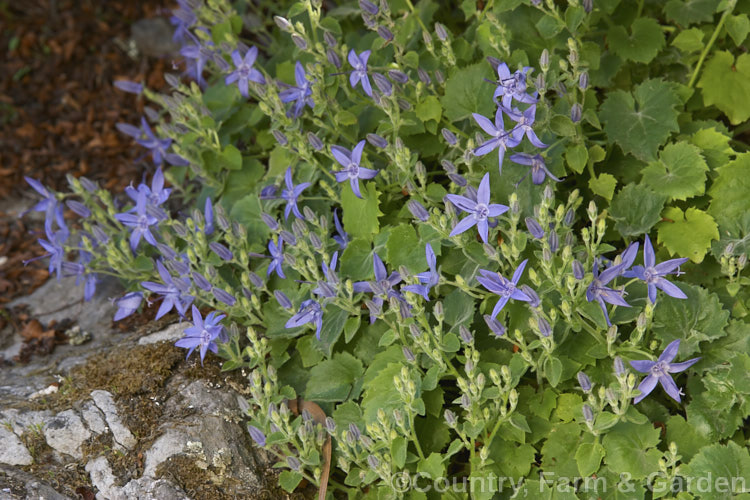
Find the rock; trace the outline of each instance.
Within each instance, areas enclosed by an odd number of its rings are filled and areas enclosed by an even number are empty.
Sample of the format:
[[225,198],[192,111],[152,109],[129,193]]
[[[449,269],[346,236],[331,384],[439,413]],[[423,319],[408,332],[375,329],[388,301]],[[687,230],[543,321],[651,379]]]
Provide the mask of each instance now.
[[105,421],[104,416],[93,401],[88,401],[82,406],[81,415],[89,429],[95,434],[104,434],[109,430]]
[[143,337],[139,338],[138,343],[140,345],[145,345],[152,344],[163,341],[169,342],[173,342],[181,338],[184,334],[185,329],[192,325],[188,322],[182,322],[170,325],[165,329]]
[[91,396],[94,402],[104,415],[104,417],[113,435],[115,442],[127,449],[133,449],[138,442],[128,428],[124,426],[117,412],[117,408],[115,404],[112,396],[109,392],[102,390],[96,390],[91,392]]
[[175,429],[170,429],[156,440],[151,447],[145,454],[144,468],[143,475],[152,477],[156,476],[156,470],[158,466],[166,461],[171,457],[184,452],[189,439],[188,435]]
[[154,18],[142,19],[132,24],[131,29],[131,37],[134,42],[139,52],[145,55],[155,57],[165,57],[175,55],[180,47],[172,40],[173,30],[169,23],[164,18],[158,17]]
[[0,426],[0,443],[3,443],[0,447],[0,462],[9,465],[29,465],[33,463],[33,459],[28,450],[16,435],[4,426]]
[[85,469],[90,475],[93,484],[98,490],[97,499],[108,500],[147,499],[172,500],[180,500],[188,498],[183,491],[165,479],[156,479],[146,476],[136,480],[132,480],[122,487],[117,486],[117,479],[105,457],[99,457],[88,462]]
[[98,457],[86,463],[85,470],[90,476],[93,486],[98,489],[98,493],[97,498],[112,500],[117,500],[126,498],[121,491],[116,485],[117,479],[114,475],[108,462],[105,457]]
[[0,483],[3,487],[0,491],[0,500],[42,499],[47,500],[72,500],[72,498],[59,493],[50,485],[29,473],[15,467],[5,466],[0,465]]
[[40,428],[55,414],[50,411],[22,411],[15,409],[8,409],[0,411],[0,421],[6,422],[11,426],[11,430],[19,437],[30,428]]
[[78,459],[82,458],[81,445],[91,437],[91,433],[84,425],[81,419],[75,411],[71,410],[65,410],[47,422],[43,429],[43,433],[48,445],[57,451],[71,456]]

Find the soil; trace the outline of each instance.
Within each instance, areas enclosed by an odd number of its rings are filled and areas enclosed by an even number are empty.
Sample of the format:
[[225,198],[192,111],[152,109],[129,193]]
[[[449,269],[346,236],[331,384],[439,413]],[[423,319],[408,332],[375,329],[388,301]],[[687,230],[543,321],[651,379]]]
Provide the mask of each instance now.
[[[85,176],[116,192],[142,177],[144,165],[136,161],[143,153],[129,139],[114,128],[117,122],[137,123],[146,105],[142,98],[114,89],[113,80],[122,79],[144,82],[156,91],[165,86],[163,75],[171,62],[133,54],[130,38],[131,26],[137,20],[161,14],[172,3],[164,0],[0,0],[0,201],[0,307],[19,295],[30,293],[47,279],[46,265],[42,260],[24,266],[22,262],[44,253],[35,240],[44,233],[40,219],[32,217],[20,218],[18,207],[33,206],[34,193],[23,180],[24,176],[36,178],[52,189],[65,190],[67,186],[66,175]],[[0,330],[8,318],[0,308]]]

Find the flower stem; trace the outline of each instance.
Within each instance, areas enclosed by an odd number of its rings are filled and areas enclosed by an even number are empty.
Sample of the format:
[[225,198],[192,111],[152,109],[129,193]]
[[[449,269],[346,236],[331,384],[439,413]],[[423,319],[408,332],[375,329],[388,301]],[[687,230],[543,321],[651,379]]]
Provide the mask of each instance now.
[[734,0],[729,2],[729,6],[725,11],[719,21],[709,41],[703,50],[696,65],[695,69],[688,83],[688,87],[692,88],[696,81],[703,63],[724,25],[727,18],[733,11],[736,5],[736,0]]

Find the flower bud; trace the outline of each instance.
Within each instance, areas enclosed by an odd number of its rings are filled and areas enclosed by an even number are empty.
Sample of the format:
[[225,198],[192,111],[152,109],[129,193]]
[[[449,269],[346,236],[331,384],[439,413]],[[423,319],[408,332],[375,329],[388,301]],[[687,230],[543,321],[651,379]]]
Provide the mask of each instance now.
[[376,31],[379,36],[388,43],[394,39],[394,35],[393,34],[387,27],[383,26],[378,26],[377,30]]
[[549,69],[550,59],[550,55],[548,49],[545,48],[542,52],[540,57],[539,64],[542,71],[542,72],[546,73]]
[[587,422],[591,422],[594,420],[594,416],[592,408],[587,404],[583,404],[582,411],[584,418]]
[[378,14],[379,10],[378,6],[368,0],[359,0],[359,5],[361,10],[368,13],[373,16]]
[[331,32],[325,30],[324,35],[324,39],[327,45],[332,48],[337,46],[337,41],[335,37]]
[[582,114],[582,109],[580,104],[579,103],[575,103],[571,108],[570,117],[573,122],[573,123],[577,123],[581,120]]
[[291,35],[292,40],[297,47],[301,50],[306,50],[308,47],[307,41],[301,36],[295,33]]
[[329,47],[326,51],[326,56],[328,61],[338,69],[340,69],[342,65],[341,59],[338,55],[333,49]]
[[387,148],[388,144],[387,140],[381,136],[373,133],[369,133],[365,136],[368,142],[375,147],[382,149]]
[[578,82],[579,87],[582,91],[586,90],[588,87],[589,80],[588,73],[586,72],[582,72],[579,78],[579,84]]
[[324,148],[324,144],[321,140],[317,135],[311,132],[308,132],[307,137],[309,143],[316,151],[320,151]]
[[474,340],[473,336],[469,330],[464,325],[460,325],[459,328],[459,335],[461,340],[466,344],[471,344]]
[[483,316],[485,322],[490,329],[493,334],[498,338],[502,336],[506,333],[506,329],[499,321],[487,314]]
[[435,26],[435,31],[437,36],[439,40],[444,41],[448,40],[448,34],[445,27],[440,23],[436,22],[434,26]]
[[588,376],[583,372],[579,372],[577,376],[579,384],[581,388],[585,393],[589,393],[592,389],[592,385],[590,380]]
[[614,365],[614,370],[615,374],[619,377],[625,374],[625,368],[624,364],[622,360],[618,355],[617,357],[615,357],[613,365]]
[[442,135],[445,140],[450,146],[454,146],[456,145],[458,141],[456,136],[453,132],[446,128],[443,128],[441,131]]
[[404,84],[408,82],[408,75],[405,73],[401,71],[397,70],[389,70],[388,73],[389,78],[398,83]]
[[527,217],[525,220],[526,226],[529,232],[534,238],[538,239],[543,238],[545,233],[543,229],[539,223],[535,219],[531,217]]

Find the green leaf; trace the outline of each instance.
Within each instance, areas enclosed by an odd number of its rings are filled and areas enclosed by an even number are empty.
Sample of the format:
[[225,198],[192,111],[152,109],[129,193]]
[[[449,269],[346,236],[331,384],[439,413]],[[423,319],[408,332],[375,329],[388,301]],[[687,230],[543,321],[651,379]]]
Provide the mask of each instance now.
[[[686,465],[680,466],[679,471],[680,475],[697,479],[687,484],[689,491],[703,500],[719,500],[735,498],[733,494],[740,494],[747,491],[746,486],[747,478],[750,478],[750,455],[746,447],[741,446],[730,440],[726,445],[717,443],[704,448]],[[724,487],[719,487],[719,478],[725,478]],[[696,478],[710,478],[707,483]],[[706,484],[713,487],[706,488]]]
[[305,369],[315,365],[324,359],[324,353],[317,347],[318,341],[314,335],[309,335],[302,338],[297,341],[296,348],[300,355],[302,361],[302,365]]
[[659,296],[652,327],[653,334],[662,341],[662,348],[676,339],[682,339],[680,347],[681,356],[687,357],[699,352],[699,342],[712,341],[724,336],[724,329],[728,323],[729,312],[723,309],[718,296],[699,286],[680,283],[679,287],[687,295],[687,299],[679,299],[670,297],[665,294]]
[[708,167],[698,148],[686,142],[678,142],[667,146],[660,152],[658,161],[650,163],[642,172],[642,181],[654,190],[666,195],[673,199],[684,200],[690,197],[704,194],[705,188],[706,174]]
[[239,223],[246,229],[250,242],[266,244],[270,233],[268,226],[262,221],[261,216],[262,210],[259,197],[255,192],[247,195],[238,201],[231,207],[230,214],[230,219]]
[[279,475],[279,484],[286,492],[292,493],[296,488],[299,484],[303,478],[301,474],[297,472],[290,470],[283,470]]
[[642,63],[648,63],[654,59],[658,53],[665,45],[665,38],[660,25],[656,19],[643,17],[637,19],[632,23],[630,35],[622,25],[615,25],[609,30],[608,37],[609,46],[615,54],[624,59]]
[[610,174],[604,173],[595,178],[589,178],[589,187],[594,194],[601,196],[607,200],[611,200],[614,194],[617,182],[616,178]]
[[[563,393],[558,396],[554,414],[553,417],[567,423],[581,416],[583,401],[580,395],[569,393]],[[546,370],[546,362],[545,364],[545,372]]]
[[411,272],[416,273],[426,270],[427,266],[424,247],[421,244],[413,225],[409,224],[401,224],[393,229],[386,244],[386,259],[390,268],[395,270],[402,265],[406,266]]
[[611,217],[616,221],[615,227],[624,237],[637,236],[648,232],[661,218],[661,212],[666,200],[665,196],[653,191],[645,185],[631,183],[620,190],[615,196],[610,206]]
[[361,238],[355,238],[349,242],[341,257],[341,275],[356,281],[363,280],[371,278],[373,274],[372,251],[371,243]]
[[606,454],[603,446],[597,442],[590,443],[582,443],[576,452],[575,458],[579,473],[581,477],[586,477],[591,475],[598,471],[602,460]]
[[269,158],[269,168],[266,177],[268,179],[273,179],[284,174],[284,173],[291,164],[296,163],[296,161],[292,155],[284,148],[277,145],[271,152]]
[[695,132],[690,139],[690,142],[700,148],[703,155],[710,169],[716,169],[729,163],[730,156],[735,154],[729,143],[732,138],[719,131],[715,128],[704,128]]
[[659,470],[658,463],[663,454],[656,447],[659,442],[660,429],[656,428],[649,422],[642,425],[622,422],[610,430],[604,437],[602,443],[606,453],[606,463],[613,472],[621,474],[627,473],[635,480],[639,480],[654,472]]
[[674,442],[677,446],[678,452],[682,457],[683,462],[687,462],[704,446],[712,442],[709,435],[702,434],[696,426],[690,424],[681,415],[672,415],[666,422],[666,428],[667,434],[666,438],[667,442]]
[[324,311],[319,343],[319,347],[327,356],[331,355],[333,347],[339,338],[349,317],[349,312],[330,304],[325,307]]
[[[381,409],[385,411],[387,415],[391,415],[394,409],[403,407],[403,402],[401,397],[393,382],[394,377],[400,374],[402,364],[399,362],[393,362],[378,371],[375,377],[364,383],[364,391],[361,405],[363,409],[365,422],[368,423],[376,422],[378,410]],[[403,360],[403,354],[399,355]],[[372,368],[368,369],[368,375]],[[400,347],[396,350],[400,351]]]
[[561,361],[556,357],[548,357],[544,364],[544,373],[550,383],[551,387],[556,387],[560,381],[563,369]]
[[332,359],[324,361],[312,368],[305,392],[305,399],[317,402],[329,402],[344,401],[350,396],[355,381],[364,374],[362,362],[347,352],[342,353],[336,353]]
[[500,439],[494,439],[490,447],[490,459],[494,461],[497,469],[496,472],[499,476],[518,479],[528,475],[532,465],[535,461],[536,449],[529,444],[521,444],[509,443]]
[[589,159],[588,151],[583,144],[572,144],[566,148],[565,158],[568,165],[575,173],[582,173]]
[[559,19],[550,15],[543,15],[535,25],[540,35],[545,39],[551,38],[558,34],[565,26]]
[[577,423],[571,422],[555,425],[550,431],[549,436],[542,447],[541,451],[542,455],[542,470],[556,474],[557,476],[574,477],[578,476],[578,469],[575,459],[575,453],[581,442],[581,426]]
[[442,455],[439,453],[431,453],[428,457],[420,461],[417,467],[418,472],[427,474],[427,476],[433,479],[437,479],[443,477],[445,468],[442,461]]
[[717,6],[717,0],[669,0],[665,6],[664,11],[668,18],[683,26],[688,26],[695,23],[711,21]]
[[492,94],[489,85],[484,82],[484,78],[493,79],[489,65],[481,62],[467,67],[458,69],[447,79],[445,87],[445,94],[441,99],[444,114],[449,120],[455,122],[470,117],[472,112],[487,113],[487,110],[493,109]]
[[399,436],[394,439],[391,443],[391,456],[392,456],[394,465],[398,468],[403,468],[406,460],[407,449],[408,445],[408,441],[403,437]]
[[692,53],[701,51],[704,48],[703,39],[705,35],[703,31],[698,28],[690,28],[679,33],[672,42],[672,45],[676,47],[684,53]]
[[442,107],[437,97],[433,96],[428,96],[416,105],[415,110],[417,117],[424,122],[432,120],[439,122],[442,115]]
[[714,105],[725,114],[734,126],[750,118],[750,101],[747,97],[750,93],[750,54],[746,53],[741,54],[736,60],[730,52],[724,51],[717,51],[707,63],[702,71],[702,75],[697,85],[702,90],[704,103],[708,106]]
[[731,225],[735,221],[750,211],[750,198],[747,194],[750,190],[750,153],[743,153],[730,163],[718,169],[718,176],[714,181],[709,191],[711,201],[708,211],[722,227]]
[[356,197],[348,183],[342,187],[341,200],[344,228],[352,237],[361,237],[369,241],[379,232],[379,224],[378,217],[383,215],[379,208],[379,195],[374,182],[368,182],[360,186],[362,199]]
[[676,207],[670,207],[665,210],[663,215],[666,220],[658,228],[658,241],[666,246],[671,255],[690,258],[693,262],[698,263],[702,262],[711,245],[711,241],[719,238],[718,227],[712,216],[701,210],[694,208],[688,208],[686,212]]
[[335,119],[338,124],[346,126],[351,126],[357,124],[357,116],[349,111],[344,110],[340,110],[336,115]]
[[620,90],[609,92],[605,101],[601,107],[600,117],[605,123],[604,129],[610,143],[617,143],[625,151],[644,161],[654,160],[659,147],[668,139],[671,133],[679,130],[677,119],[678,113],[674,108],[680,104],[680,100],[670,84],[658,79],[650,79],[637,86],[633,94]]
[[475,309],[475,300],[460,289],[456,288],[444,298],[444,306],[445,322],[452,326],[456,326],[462,324],[470,323],[473,318]]
[[727,31],[734,41],[736,46],[740,46],[747,37],[748,33],[750,33],[750,20],[747,14],[732,15],[726,18],[725,26]]

